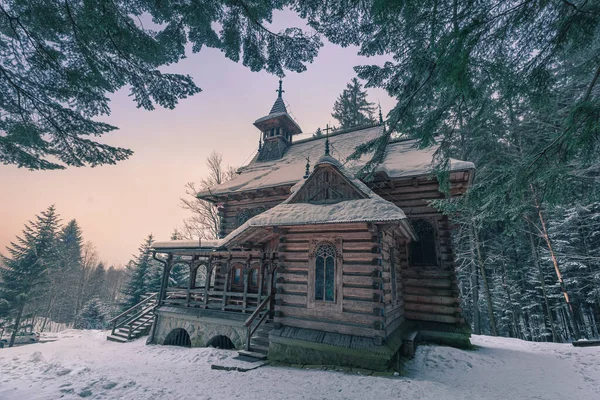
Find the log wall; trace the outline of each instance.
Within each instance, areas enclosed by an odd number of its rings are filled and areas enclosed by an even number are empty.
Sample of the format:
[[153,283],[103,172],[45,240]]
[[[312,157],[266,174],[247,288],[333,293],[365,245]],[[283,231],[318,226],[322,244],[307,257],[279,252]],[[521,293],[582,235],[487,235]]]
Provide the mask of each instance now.
[[[424,219],[433,225],[436,235],[436,245],[437,265],[421,266],[410,265],[408,261],[408,244],[398,246],[399,252],[404,252],[402,274],[402,281],[404,304],[404,315],[406,319],[454,324],[459,324],[464,322],[461,316],[459,293],[455,271],[451,239],[451,224],[448,218],[428,204],[429,200],[444,198],[444,194],[440,192],[437,180],[424,177],[399,179],[394,181],[380,182],[372,188],[378,195],[402,208],[410,220]],[[469,176],[467,172],[450,173],[450,188],[452,196],[461,195],[467,189]]]
[[[382,279],[383,275],[381,245],[376,231],[366,224],[344,224],[332,226],[312,226],[288,228],[281,234],[279,250],[279,267],[277,271],[275,313],[275,321],[285,325],[360,336],[385,338],[385,289]],[[342,265],[336,265],[336,269],[342,267],[341,282],[337,282],[337,295],[335,305],[310,308],[307,296],[315,296],[308,292],[309,258],[310,240],[331,240],[341,238],[342,255],[343,259]]]

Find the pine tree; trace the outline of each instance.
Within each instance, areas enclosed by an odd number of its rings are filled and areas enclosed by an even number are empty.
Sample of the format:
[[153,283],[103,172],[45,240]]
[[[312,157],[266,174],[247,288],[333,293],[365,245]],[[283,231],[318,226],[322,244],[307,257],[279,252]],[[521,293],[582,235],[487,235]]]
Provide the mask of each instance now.
[[83,307],[80,313],[77,317],[77,321],[75,325],[76,329],[106,329],[108,326],[108,320],[111,318],[110,307],[98,298],[91,298]]
[[[1,69],[0,92],[0,109],[4,112],[0,124],[0,162],[33,169],[56,169],[74,166],[113,164],[129,157],[133,153],[128,149],[113,147],[90,139],[117,128],[93,119],[110,113],[110,94],[126,86],[137,106],[151,111],[157,105],[173,109],[179,100],[200,92],[190,76],[162,72],[160,66],[172,64],[185,57],[186,48],[198,53],[205,46],[220,49],[226,57],[255,71],[263,70],[282,77],[284,70],[302,72],[314,58],[322,44],[317,34],[290,27],[277,33],[269,31],[273,10],[284,8],[284,3],[259,2],[250,4],[209,1],[200,6],[195,2],[180,2],[175,6],[160,2],[92,2],[77,0],[56,3],[43,1],[4,0],[0,8],[0,26],[7,27],[0,39],[0,58],[6,61]],[[152,29],[147,29],[138,21],[146,17],[154,23]]]
[[57,232],[59,224],[59,218],[53,205],[40,214],[35,216],[35,220],[26,224],[21,236],[7,248],[9,255],[0,257],[7,268],[0,269],[0,280],[4,283],[0,287],[0,316],[12,318],[14,320],[11,339],[9,344],[12,348],[16,334],[20,327],[21,320],[26,314],[26,308],[34,303],[38,295],[43,293],[48,279],[48,271],[54,268],[58,258],[57,251]]
[[123,289],[124,304],[124,308],[129,308],[138,303],[143,299],[146,293],[159,290],[162,273],[159,277],[157,263],[152,259],[151,248],[154,239],[151,233],[139,248],[138,253],[126,266],[129,278]]
[[343,129],[375,123],[374,114],[375,110],[374,103],[367,102],[367,92],[362,90],[362,86],[357,78],[353,78],[338,98],[334,104],[332,116],[340,123],[340,128]]
[[77,290],[82,260],[82,246],[83,244],[82,233],[77,221],[73,219],[63,227],[58,235],[58,250],[59,258],[57,266],[54,270],[50,271],[50,283],[48,292],[51,297],[48,310],[46,314],[53,322],[72,323],[76,315]]
[[319,138],[323,136],[323,134],[321,128],[319,127],[313,135],[312,137],[315,138]]

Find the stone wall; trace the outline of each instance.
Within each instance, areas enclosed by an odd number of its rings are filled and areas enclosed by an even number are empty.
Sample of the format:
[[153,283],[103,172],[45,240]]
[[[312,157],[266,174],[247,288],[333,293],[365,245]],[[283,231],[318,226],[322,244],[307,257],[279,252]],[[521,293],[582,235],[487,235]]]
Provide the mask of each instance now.
[[195,318],[183,315],[175,315],[168,313],[164,313],[158,312],[156,322],[157,324],[154,339],[154,344],[164,344],[169,333],[178,328],[186,330],[190,337],[192,347],[206,347],[208,342],[215,337],[220,335],[228,337],[233,343],[236,349],[243,350],[246,339],[246,329],[240,321],[217,320],[213,318]]

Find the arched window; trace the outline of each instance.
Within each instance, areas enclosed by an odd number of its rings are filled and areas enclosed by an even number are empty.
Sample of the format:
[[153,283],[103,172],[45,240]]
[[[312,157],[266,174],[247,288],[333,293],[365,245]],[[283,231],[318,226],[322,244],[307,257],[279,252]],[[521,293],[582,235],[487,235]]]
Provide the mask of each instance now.
[[250,220],[250,213],[248,209],[242,209],[238,211],[237,216],[237,221],[238,227],[245,223],[249,218]]
[[243,285],[244,287],[243,278],[243,266],[241,265],[236,265],[232,267],[231,272],[230,282],[231,291],[243,291]]
[[437,265],[435,231],[433,226],[428,222],[424,220],[417,220],[412,221],[412,225],[418,237],[418,241],[412,241],[410,245],[410,261],[411,265],[420,266],[430,265],[429,266]]
[[315,253],[315,300],[319,301],[334,302],[335,300],[335,268],[336,250],[334,246],[330,244],[320,244]]
[[255,266],[250,269],[248,277],[248,291],[253,293],[257,293],[258,292],[259,282],[259,271],[258,266]]

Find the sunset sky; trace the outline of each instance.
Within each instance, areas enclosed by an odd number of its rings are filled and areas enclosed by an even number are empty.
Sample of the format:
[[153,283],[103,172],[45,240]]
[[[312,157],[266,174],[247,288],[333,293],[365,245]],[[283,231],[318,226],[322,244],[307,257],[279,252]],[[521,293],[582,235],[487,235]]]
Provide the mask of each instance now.
[[[182,101],[174,110],[157,109],[151,112],[137,109],[126,88],[111,96],[112,115],[101,119],[120,128],[109,134],[102,140],[112,145],[130,148],[135,152],[131,158],[116,165],[91,168],[71,168],[61,171],[30,171],[0,164],[0,186],[2,194],[0,213],[0,252],[5,254],[5,248],[21,231],[25,223],[50,205],[55,204],[63,222],[76,218],[82,228],[85,241],[94,242],[101,259],[109,264],[124,265],[149,233],[154,233],[156,240],[167,239],[175,227],[180,226],[188,211],[181,209],[179,198],[185,195],[185,183],[197,181],[206,174],[205,159],[214,150],[222,154],[225,164],[240,166],[248,162],[258,149],[259,132],[251,123],[268,113],[276,97],[278,78],[263,72],[257,73],[229,60],[218,50],[204,48],[197,54],[188,53],[188,58],[164,71],[190,74],[203,92]],[[284,98],[304,133],[310,134],[329,123],[334,123],[331,113],[335,99],[355,75],[353,67],[362,64],[380,64],[382,60],[358,57],[356,48],[343,48],[327,43],[305,73],[288,73],[283,82]],[[395,103],[384,91],[369,89],[369,101],[381,103],[385,115]],[[301,26],[301,21],[289,13],[278,13],[274,22],[275,27],[286,25]]]

